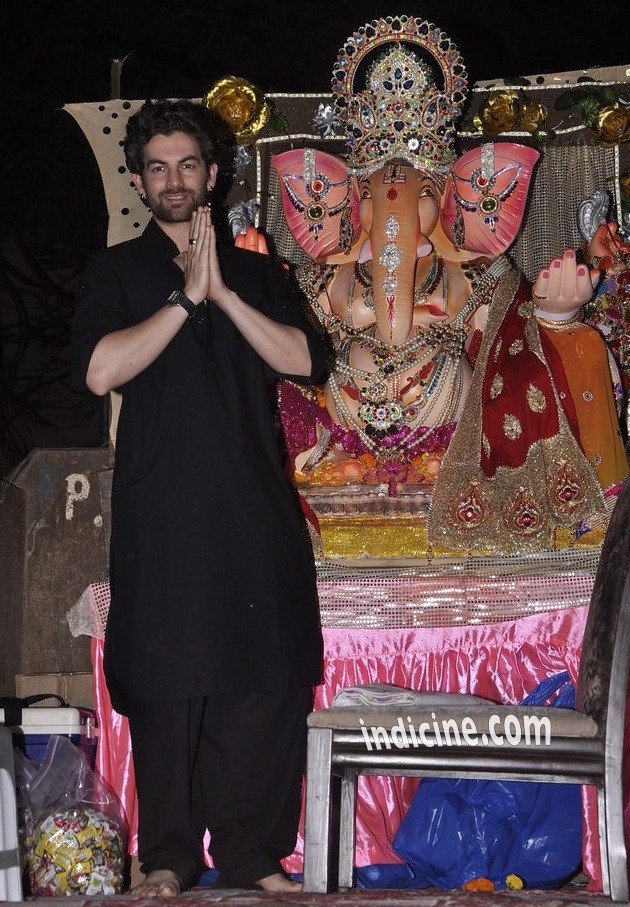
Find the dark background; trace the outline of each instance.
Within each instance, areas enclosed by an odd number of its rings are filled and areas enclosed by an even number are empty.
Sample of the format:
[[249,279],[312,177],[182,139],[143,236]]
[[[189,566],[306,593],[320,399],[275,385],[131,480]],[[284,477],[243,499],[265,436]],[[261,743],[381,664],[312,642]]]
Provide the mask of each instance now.
[[122,98],[201,97],[219,75],[242,75],[266,91],[326,91],[338,49],[349,34],[374,17],[404,13],[432,20],[456,42],[467,64],[470,81],[630,63],[630,14],[625,0],[591,3],[449,0],[406,3],[278,0],[217,0],[181,2],[157,0],[4,0],[0,14],[2,121],[0,255],[0,477],[18,463],[34,447],[88,446],[104,440],[103,403],[76,394],[68,385],[68,345],[74,290],[87,253],[106,244],[107,219],[101,180],[89,146],[73,119],[61,110],[65,103],[109,99],[111,60],[126,57],[122,73]]

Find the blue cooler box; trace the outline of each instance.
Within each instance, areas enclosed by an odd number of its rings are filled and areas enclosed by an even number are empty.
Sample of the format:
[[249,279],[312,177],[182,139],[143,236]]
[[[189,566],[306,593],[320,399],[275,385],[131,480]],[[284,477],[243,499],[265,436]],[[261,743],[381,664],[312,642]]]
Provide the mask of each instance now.
[[[44,758],[50,735],[59,735],[67,737],[84,751],[89,763],[93,768],[96,748],[93,714],[88,710],[69,707],[30,707],[22,709],[21,725],[10,727],[14,738],[14,745],[22,749],[26,756],[36,762],[41,762]],[[0,709],[0,724],[4,724],[4,709]]]

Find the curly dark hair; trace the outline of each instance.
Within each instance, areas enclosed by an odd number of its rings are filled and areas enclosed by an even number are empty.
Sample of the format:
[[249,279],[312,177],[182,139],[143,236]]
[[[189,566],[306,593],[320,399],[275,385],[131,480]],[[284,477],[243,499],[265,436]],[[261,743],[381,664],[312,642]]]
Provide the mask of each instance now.
[[127,166],[131,173],[141,174],[144,168],[143,151],[146,144],[156,135],[170,135],[175,132],[182,132],[197,140],[203,159],[208,166],[218,160],[218,143],[216,117],[206,107],[188,100],[147,100],[137,112],[129,118],[123,147]]

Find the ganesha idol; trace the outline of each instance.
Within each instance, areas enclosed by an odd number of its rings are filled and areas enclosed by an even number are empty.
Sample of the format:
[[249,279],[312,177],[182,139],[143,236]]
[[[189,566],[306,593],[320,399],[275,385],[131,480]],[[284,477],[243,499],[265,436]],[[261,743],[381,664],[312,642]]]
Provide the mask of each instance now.
[[[415,494],[430,501],[425,526],[428,548],[462,551],[520,552],[555,547],[562,532],[572,538],[604,523],[627,467],[616,410],[614,365],[598,332],[579,321],[579,306],[593,294],[589,269],[578,267],[570,250],[536,281],[550,301],[532,297],[532,289],[505,255],[521,225],[538,151],[512,142],[485,144],[456,157],[455,125],[465,98],[467,80],[463,59],[445,33],[418,18],[402,16],[375,21],[354,33],[343,45],[334,68],[332,87],[339,119],[346,129],[347,153],[344,159],[314,148],[287,151],[273,158],[288,227],[311,261],[298,269],[297,280],[330,340],[332,359],[327,385],[308,391],[284,382],[280,398],[283,427],[294,475],[306,497],[343,486],[365,506],[371,497]],[[359,70],[366,72],[364,90],[355,87]]]

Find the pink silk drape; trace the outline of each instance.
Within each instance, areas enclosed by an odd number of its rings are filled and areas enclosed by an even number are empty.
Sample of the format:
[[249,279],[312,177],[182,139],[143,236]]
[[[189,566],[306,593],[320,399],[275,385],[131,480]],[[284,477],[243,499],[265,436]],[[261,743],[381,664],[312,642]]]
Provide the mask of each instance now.
[[[378,630],[323,628],[325,648],[324,682],[316,691],[315,708],[327,707],[341,687],[367,683],[384,682],[415,689],[469,693],[502,703],[517,703],[543,678],[566,669],[576,681],[587,610],[586,606],[533,615],[498,623],[435,628]],[[417,779],[405,778],[363,777],[359,779],[357,819],[356,866],[399,861],[391,849],[391,842],[417,787]],[[95,683],[95,700],[100,728],[97,769],[119,794],[131,825],[130,852],[137,852],[137,808],[131,751],[126,719],[112,711],[102,671],[102,640],[91,640]],[[584,787],[584,870],[591,880],[590,888],[601,890],[595,789]],[[303,851],[302,820],[295,853],[284,862],[288,872],[301,872]]]

